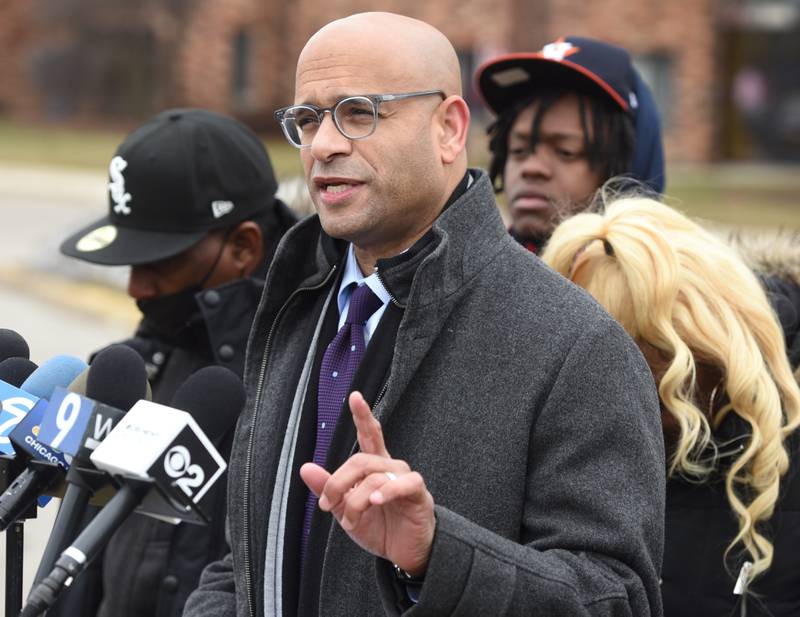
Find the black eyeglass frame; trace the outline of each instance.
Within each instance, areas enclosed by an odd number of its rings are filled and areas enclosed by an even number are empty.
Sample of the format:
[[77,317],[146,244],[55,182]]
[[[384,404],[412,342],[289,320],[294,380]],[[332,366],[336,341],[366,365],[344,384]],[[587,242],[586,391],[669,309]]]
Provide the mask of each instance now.
[[[326,112],[330,114],[335,126],[342,136],[350,140],[359,140],[368,137],[374,133],[377,127],[378,119],[378,108],[381,103],[407,99],[415,97],[438,95],[444,100],[448,97],[441,89],[402,93],[382,94],[351,95],[338,100],[332,107],[322,108],[309,104],[292,105],[278,109],[274,112],[277,120],[280,124],[284,134],[290,144],[300,149],[308,148],[312,144],[298,144],[292,138],[286,124],[289,120],[287,116],[288,112],[299,109],[311,111],[317,116],[319,125],[321,125]],[[370,102],[372,106],[372,127],[367,134],[355,137],[348,135],[340,125],[335,111],[343,104],[354,99],[362,99]]]

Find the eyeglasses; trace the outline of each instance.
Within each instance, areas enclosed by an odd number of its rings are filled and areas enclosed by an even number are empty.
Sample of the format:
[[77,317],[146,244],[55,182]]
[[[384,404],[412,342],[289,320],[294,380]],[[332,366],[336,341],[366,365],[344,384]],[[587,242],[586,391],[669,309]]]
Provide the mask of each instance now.
[[332,107],[322,108],[307,104],[295,105],[282,108],[276,111],[275,115],[288,141],[297,148],[305,148],[309,147],[321,124],[325,113],[330,113],[336,127],[343,136],[351,140],[363,139],[371,135],[376,129],[378,118],[378,107],[381,103],[423,96],[438,95],[444,100],[446,96],[442,90],[428,90],[424,91],[396,94],[368,95],[348,96],[336,102]]

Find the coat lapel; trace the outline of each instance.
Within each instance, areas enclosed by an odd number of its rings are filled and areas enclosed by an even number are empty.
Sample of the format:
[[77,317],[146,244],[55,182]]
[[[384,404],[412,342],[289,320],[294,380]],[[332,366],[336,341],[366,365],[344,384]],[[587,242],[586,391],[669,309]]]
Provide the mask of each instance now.
[[432,228],[437,244],[433,251],[424,259],[415,272],[396,342],[391,370],[384,396],[375,408],[374,414],[383,424],[387,422],[446,323],[468,281],[508,244],[513,244],[506,231],[498,212],[488,177],[483,172],[472,172],[478,174],[478,178],[471,188],[442,214]]

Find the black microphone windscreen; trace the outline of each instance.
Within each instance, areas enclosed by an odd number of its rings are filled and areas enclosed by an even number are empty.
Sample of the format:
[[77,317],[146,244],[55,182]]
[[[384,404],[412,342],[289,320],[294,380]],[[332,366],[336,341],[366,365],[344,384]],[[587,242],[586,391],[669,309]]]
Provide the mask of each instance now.
[[30,354],[29,346],[23,337],[15,331],[10,329],[0,328],[0,360],[15,357],[21,357],[29,360]]
[[0,380],[18,388],[38,367],[35,363],[24,357],[10,357],[0,362]]
[[87,397],[122,410],[129,410],[138,400],[146,398],[147,388],[147,374],[144,362],[139,354],[127,346],[119,344],[106,347],[93,358],[87,378],[86,391]]
[[191,375],[176,391],[171,402],[172,407],[190,413],[207,436],[213,440],[221,437],[235,424],[245,402],[245,393],[242,381],[235,373],[224,367],[214,365],[202,368]]

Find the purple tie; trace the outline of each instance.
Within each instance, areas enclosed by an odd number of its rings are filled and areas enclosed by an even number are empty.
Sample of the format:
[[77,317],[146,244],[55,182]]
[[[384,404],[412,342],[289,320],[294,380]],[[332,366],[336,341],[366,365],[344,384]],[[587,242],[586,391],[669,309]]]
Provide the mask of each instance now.
[[[318,392],[316,439],[313,461],[320,466],[324,466],[335,428],[350,388],[351,383],[365,350],[365,333],[364,324],[382,305],[381,301],[366,284],[362,284],[353,291],[344,325],[326,349],[321,365]],[[306,505],[301,546],[301,565],[304,560],[312,516],[318,500],[310,490]]]

